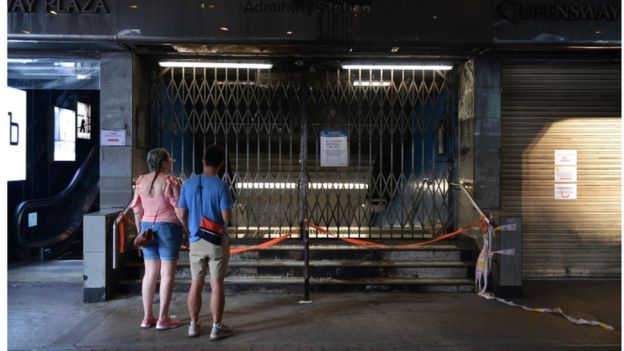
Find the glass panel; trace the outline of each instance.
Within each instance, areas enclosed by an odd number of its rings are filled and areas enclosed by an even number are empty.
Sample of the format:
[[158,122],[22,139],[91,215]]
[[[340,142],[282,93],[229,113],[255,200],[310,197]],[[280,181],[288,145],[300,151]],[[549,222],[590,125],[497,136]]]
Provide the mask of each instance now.
[[100,86],[100,59],[80,58],[17,58],[13,57],[8,59],[8,85],[15,88],[22,89],[49,89],[72,90],[99,90]]

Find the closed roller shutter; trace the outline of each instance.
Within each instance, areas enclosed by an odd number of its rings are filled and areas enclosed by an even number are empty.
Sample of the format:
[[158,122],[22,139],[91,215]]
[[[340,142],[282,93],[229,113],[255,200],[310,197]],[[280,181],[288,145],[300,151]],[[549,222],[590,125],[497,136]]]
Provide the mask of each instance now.
[[[621,92],[620,65],[603,63],[561,64],[503,64],[502,75],[502,132],[501,207],[504,212],[522,215],[523,241],[523,274],[525,278],[606,277],[620,277],[621,269]],[[577,200],[554,200],[554,151],[559,149],[577,150]]]

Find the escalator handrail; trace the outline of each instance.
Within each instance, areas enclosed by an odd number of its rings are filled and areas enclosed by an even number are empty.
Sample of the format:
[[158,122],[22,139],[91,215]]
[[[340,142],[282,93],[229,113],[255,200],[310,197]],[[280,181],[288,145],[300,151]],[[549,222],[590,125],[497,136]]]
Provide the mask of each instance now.
[[23,246],[30,246],[28,242],[22,237],[21,228],[21,224],[25,213],[28,209],[52,206],[56,204],[71,194],[72,191],[80,182],[87,172],[88,168],[92,163],[96,156],[99,157],[98,147],[93,147],[85,160],[75,173],[68,185],[59,193],[51,197],[28,200],[22,202],[17,206],[14,217],[16,228],[16,232],[19,244]]

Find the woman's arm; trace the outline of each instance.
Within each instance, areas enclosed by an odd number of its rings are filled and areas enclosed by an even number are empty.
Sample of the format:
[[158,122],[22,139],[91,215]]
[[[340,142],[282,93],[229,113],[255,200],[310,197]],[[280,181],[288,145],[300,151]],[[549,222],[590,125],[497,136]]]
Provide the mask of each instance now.
[[135,224],[138,233],[142,232],[141,231],[140,225],[144,212],[140,195],[140,187],[142,176],[138,176],[135,186],[135,190],[134,197],[132,201],[129,206],[129,207],[133,209]]

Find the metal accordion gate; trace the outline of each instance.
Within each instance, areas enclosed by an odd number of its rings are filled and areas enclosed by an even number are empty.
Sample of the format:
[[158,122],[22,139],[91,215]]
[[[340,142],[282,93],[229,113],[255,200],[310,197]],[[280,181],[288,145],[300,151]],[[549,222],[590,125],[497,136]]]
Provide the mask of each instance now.
[[[303,202],[307,205],[306,220],[326,228],[336,235],[363,238],[428,238],[444,232],[454,221],[454,202],[448,186],[455,166],[456,142],[456,97],[452,71],[412,70],[347,69],[316,64],[311,66],[277,65],[269,69],[227,68],[159,68],[152,87],[150,128],[156,139],[153,146],[166,147],[177,161],[172,172],[183,179],[200,172],[203,150],[212,143],[225,147],[227,158],[221,177],[230,187],[235,206],[229,232],[239,238],[260,238],[275,237],[299,227],[299,209]],[[311,231],[310,238],[320,238],[328,235]],[[333,140],[337,150],[326,149]],[[306,184],[306,191],[300,192],[300,184]],[[304,112],[307,123],[301,123]]]

